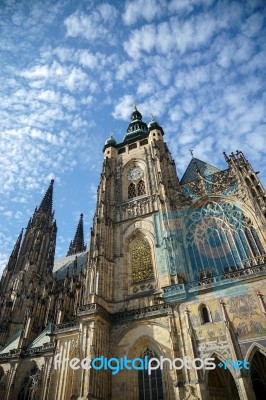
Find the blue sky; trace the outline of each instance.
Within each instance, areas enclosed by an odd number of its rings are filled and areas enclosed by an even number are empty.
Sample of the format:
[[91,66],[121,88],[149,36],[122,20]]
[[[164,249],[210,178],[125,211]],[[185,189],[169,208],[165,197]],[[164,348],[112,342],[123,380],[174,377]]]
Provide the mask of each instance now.
[[5,265],[20,229],[24,227],[46,190],[51,178],[55,178],[54,210],[58,225],[57,257],[64,256],[75,231],[80,212],[84,213],[86,241],[95,209],[96,190],[102,165],[102,147],[111,130],[117,141],[122,141],[127,128],[133,102],[137,103],[145,121],[149,122],[151,113],[164,129],[166,140],[175,159],[180,179],[190,159],[189,148],[194,149],[194,156],[222,168],[227,168],[222,153],[242,150],[256,170],[262,171],[259,176],[265,185],[266,179],[265,157],[266,141],[265,107],[266,101],[266,48],[265,0],[238,1],[190,0],[172,0],[92,1],[0,0],[0,157],[1,163],[0,186],[0,272]]

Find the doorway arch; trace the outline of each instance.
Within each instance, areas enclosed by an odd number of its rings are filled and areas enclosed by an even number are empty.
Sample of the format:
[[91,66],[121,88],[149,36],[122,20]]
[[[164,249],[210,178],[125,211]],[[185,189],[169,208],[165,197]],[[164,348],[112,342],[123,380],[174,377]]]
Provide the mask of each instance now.
[[208,371],[207,380],[207,384],[209,395],[209,400],[240,400],[237,387],[233,376],[229,369],[224,369],[218,366],[222,361],[216,356],[214,356],[215,360],[216,368]]
[[258,349],[255,353],[251,361],[250,366],[250,375],[254,392],[256,399],[257,400],[264,398],[266,399],[266,356]]

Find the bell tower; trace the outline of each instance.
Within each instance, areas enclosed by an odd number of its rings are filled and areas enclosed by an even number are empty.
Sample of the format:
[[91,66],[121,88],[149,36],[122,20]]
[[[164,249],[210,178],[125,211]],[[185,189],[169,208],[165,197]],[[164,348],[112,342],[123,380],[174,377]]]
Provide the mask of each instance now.
[[52,285],[52,274],[56,241],[57,226],[52,209],[53,199],[53,187],[54,181],[52,180],[39,206],[35,210],[32,217],[29,221],[24,236],[21,231],[0,283],[1,294],[0,299],[0,323],[1,327],[0,336],[0,345],[3,345],[17,333],[21,334],[19,347],[22,347],[29,343],[40,333],[47,323],[48,288]]
[[99,296],[106,301],[121,302],[121,307],[124,302],[136,299],[142,304],[146,302],[143,298],[158,295],[161,287],[170,284],[170,276],[169,251],[165,252],[165,246],[161,248],[163,229],[161,216],[173,208],[175,195],[179,184],[174,162],[166,144],[163,140],[164,132],[161,126],[152,118],[148,125],[142,120],[142,116],[135,105],[131,120],[122,143],[116,143],[112,133],[107,140],[103,149],[104,155],[103,167],[97,193],[97,203],[93,226],[91,233],[89,285],[89,301],[93,300],[90,296]]

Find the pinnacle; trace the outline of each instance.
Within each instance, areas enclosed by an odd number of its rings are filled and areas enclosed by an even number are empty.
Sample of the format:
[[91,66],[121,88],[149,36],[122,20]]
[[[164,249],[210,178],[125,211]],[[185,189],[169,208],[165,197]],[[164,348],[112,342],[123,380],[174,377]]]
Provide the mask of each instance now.
[[48,188],[38,209],[39,212],[47,212],[51,213],[52,211],[53,193],[53,188],[54,180],[52,179]]
[[67,255],[68,256],[72,255],[85,251],[86,247],[84,244],[84,239],[83,220],[83,215],[81,212],[80,217],[74,239],[70,243],[69,249]]

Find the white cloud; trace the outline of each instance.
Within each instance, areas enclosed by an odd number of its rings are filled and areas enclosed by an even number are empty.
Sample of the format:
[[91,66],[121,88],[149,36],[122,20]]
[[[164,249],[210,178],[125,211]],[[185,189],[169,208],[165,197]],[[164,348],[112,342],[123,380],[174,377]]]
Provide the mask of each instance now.
[[182,107],[184,111],[188,114],[192,114],[195,110],[196,106],[195,101],[192,97],[188,97],[183,100],[183,107]]
[[183,116],[183,112],[180,106],[181,105],[176,105],[172,107],[171,108],[169,111],[169,115],[170,121],[175,122],[179,121]]
[[157,0],[145,0],[143,3],[143,0],[137,0],[131,1],[131,0],[126,2],[125,6],[125,10],[123,16],[123,20],[126,25],[131,25],[140,20],[144,19],[149,22],[153,20],[157,16],[159,16],[162,12],[162,2]]
[[133,31],[132,30],[129,40],[124,43],[124,49],[130,57],[138,59],[141,55],[141,51],[145,51],[149,53],[154,49],[156,42],[156,25],[146,25],[141,28]]
[[116,74],[116,79],[120,80],[119,81],[123,80],[128,79],[131,74],[137,69],[139,64],[135,61],[133,60],[129,60],[131,61],[126,61],[118,65],[118,68]]
[[187,14],[191,12],[196,7],[202,7],[200,6],[209,7],[213,2],[213,0],[171,0],[168,5],[168,7],[171,12],[182,13],[184,16],[184,13]]
[[135,100],[133,96],[131,95],[124,95],[115,106],[112,116],[116,119],[122,119],[128,121],[133,109],[133,105],[135,102]]
[[[116,140],[121,140],[136,101],[145,122],[153,115],[163,127],[169,147],[175,156],[178,168],[182,173],[190,159],[189,148],[195,148],[195,155],[213,163],[222,162],[220,156],[223,150],[230,152],[238,148],[246,152],[251,162],[263,171],[265,146],[265,72],[266,68],[264,11],[260,0],[215,2],[211,0],[133,0],[122,3],[78,2],[71,8],[68,3],[46,1],[28,8],[25,1],[3,8],[1,38],[0,117],[3,128],[0,133],[0,159],[2,171],[0,176],[2,233],[13,232],[10,241],[1,241],[5,254],[10,253],[20,227],[28,222],[19,223],[20,213],[30,215],[36,204],[35,200],[52,177],[56,177],[57,187],[64,187],[64,194],[55,203],[58,219],[58,208],[69,216],[62,218],[59,212],[59,227],[68,227],[73,204],[68,200],[67,189],[73,183],[70,178],[77,176],[74,167],[79,174],[76,183],[84,177],[81,169],[93,172],[89,178],[96,187],[101,163],[101,147],[104,142],[104,134],[113,126],[112,118],[126,122],[115,121]],[[79,209],[79,202],[87,202],[86,196],[80,196],[73,209]],[[94,203],[88,213],[92,216]],[[60,203],[65,196],[65,203]]]
[[86,97],[81,99],[81,103],[85,105],[91,105],[93,102],[93,96],[88,96]]
[[138,59],[141,57],[142,52],[150,53],[155,50],[160,54],[166,54],[171,51],[176,50],[182,53],[200,46],[205,46],[207,42],[211,39],[217,27],[216,21],[212,15],[204,14],[203,15],[191,18],[181,22],[177,17],[173,17],[167,22],[163,22],[157,25],[153,24],[145,25],[138,29],[132,30],[129,39],[124,42],[124,49],[130,57]]
[[95,69],[98,65],[98,59],[95,55],[91,53],[86,50],[81,50],[79,54],[79,61],[82,66],[85,67],[92,69]]
[[73,14],[68,17],[64,22],[67,32],[66,31],[67,36],[74,37],[81,37],[85,39],[90,42],[97,40],[106,38],[110,44],[114,43],[113,35],[111,33],[110,27],[114,26],[118,15],[118,13],[115,7],[108,4],[102,4],[97,6],[94,11],[90,12],[90,14],[86,14],[83,12],[78,10]]
[[150,94],[158,88],[158,86],[155,82],[151,80],[149,81],[145,80],[145,81],[140,82],[137,89],[137,95],[141,97],[146,96],[144,95]]
[[37,88],[41,88],[47,80],[55,85],[65,87],[70,91],[81,90],[81,89],[90,85],[90,80],[88,75],[79,68],[75,66],[68,67],[62,65],[55,61],[50,66],[46,65],[40,66],[36,66],[23,71],[18,74],[24,78],[28,79],[30,84],[37,82],[38,83]]
[[258,13],[253,14],[248,18],[246,20],[244,24],[243,23],[242,31],[246,36],[251,37],[255,36],[258,34],[262,27],[264,22],[265,22],[265,18],[261,13],[257,12]]

